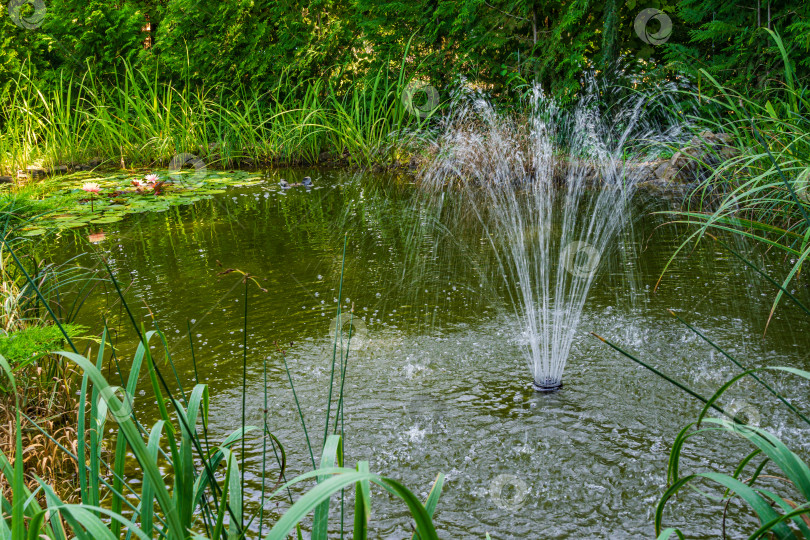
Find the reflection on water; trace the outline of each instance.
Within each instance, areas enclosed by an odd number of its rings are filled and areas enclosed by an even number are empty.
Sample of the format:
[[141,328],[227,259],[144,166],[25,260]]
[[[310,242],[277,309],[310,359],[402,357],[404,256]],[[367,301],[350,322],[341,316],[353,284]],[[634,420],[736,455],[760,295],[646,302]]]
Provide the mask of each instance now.
[[[530,389],[511,306],[498,305],[492,251],[472,216],[467,222],[454,212],[451,195],[442,208],[428,204],[407,178],[359,177],[324,171],[282,171],[287,179],[310,174],[319,189],[279,191],[275,172],[264,185],[229,189],[225,196],[160,213],[145,215],[94,232],[93,245],[83,237],[64,236],[52,248],[52,257],[66,258],[88,250],[84,263],[92,266],[103,255],[127,290],[128,303],[137,320],[150,322],[152,313],[166,336],[180,377],[190,387],[195,375],[188,344],[190,326],[200,380],[211,385],[211,438],[216,441],[233,430],[240,411],[244,287],[238,274],[217,275],[225,268],[237,268],[258,277],[266,292],[249,288],[247,421],[258,426],[263,418],[263,364],[267,358],[271,428],[284,444],[291,462],[288,477],[308,469],[309,460],[286,374],[275,344],[282,343],[311,433],[322,433],[332,355],[330,328],[337,309],[343,242],[347,239],[342,309],[353,307],[361,340],[349,359],[346,387],[346,463],[369,458],[373,470],[395,476],[424,497],[438,471],[449,478],[435,519],[442,538],[558,538],[651,537],[653,510],[664,486],[668,449],[678,430],[698,414],[698,404],[589,336],[591,330],[620,344],[707,395],[734,373],[731,365],[665,311],[675,310],[746,364],[778,363],[807,368],[808,323],[786,304],[761,338],[773,293],[730,255],[707,242],[675,261],[656,292],[654,286],[677,244],[678,231],[650,212],[669,203],[640,194],[635,205],[636,219],[604,264],[586,304],[562,392],[540,396]],[[666,523],[686,526],[695,538],[714,538],[720,533],[719,505],[696,494],[686,494],[666,513]],[[99,290],[83,309],[81,322],[100,329],[101,316],[107,316],[121,359],[131,353],[132,336],[115,296]],[[808,441],[757,386],[742,382],[733,397],[758,408],[761,426],[776,430],[797,448],[808,451]],[[371,537],[411,538],[404,507],[375,492]],[[746,447],[729,437],[688,455],[685,467],[721,467]],[[258,506],[261,440],[251,441],[248,471],[250,506]],[[142,421],[154,415],[153,404],[135,400]],[[791,380],[790,395],[807,395],[807,388]],[[283,499],[267,509],[284,509]]]

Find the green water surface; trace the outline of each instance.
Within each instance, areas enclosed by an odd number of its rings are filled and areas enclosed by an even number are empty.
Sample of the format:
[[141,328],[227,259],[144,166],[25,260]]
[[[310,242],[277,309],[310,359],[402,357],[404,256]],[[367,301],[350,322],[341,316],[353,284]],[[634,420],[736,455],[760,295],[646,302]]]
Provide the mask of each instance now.
[[[439,471],[448,477],[435,519],[441,538],[561,538],[652,538],[652,514],[666,483],[666,464],[671,443],[680,428],[697,417],[700,404],[589,336],[595,331],[708,396],[737,369],[666,312],[673,309],[746,364],[809,367],[810,321],[785,301],[763,336],[774,289],[722,248],[707,241],[677,257],[656,290],[656,283],[684,232],[651,212],[672,208],[674,200],[642,193],[634,200],[631,223],[605,257],[584,311],[560,393],[536,394],[516,341],[520,333],[487,241],[473,218],[453,212],[453,193],[447,193],[441,211],[408,178],[311,169],[250,174],[251,186],[231,185],[189,205],[168,205],[159,212],[132,213],[120,221],[50,232],[38,238],[52,258],[98,267],[104,257],[123,287],[135,320],[164,331],[180,381],[187,393],[197,378],[212,390],[210,438],[218,441],[240,425],[245,287],[236,269],[252,274],[266,293],[251,283],[247,291],[247,420],[255,426],[262,423],[264,366],[268,369],[269,425],[285,446],[290,460],[288,479],[311,465],[279,349],[284,350],[317,453],[323,433],[334,342],[331,327],[340,304],[345,315],[353,306],[355,323],[345,389],[345,444],[347,465],[370,459],[372,470],[398,478],[423,497]],[[792,419],[755,385],[743,382],[732,391],[735,404],[806,455],[809,442]],[[123,366],[133,351],[131,327],[109,282],[98,286],[82,310],[78,321],[100,331],[106,316]],[[720,535],[722,504],[688,491],[665,514],[665,524],[681,526],[694,538],[714,538]],[[731,471],[748,447],[731,436],[704,439],[700,450],[688,446],[684,469]],[[410,521],[404,506],[375,491],[370,537],[411,538]],[[258,508],[262,441],[253,438],[248,444],[248,506]],[[145,376],[134,406],[143,423],[156,415]],[[779,377],[773,383],[806,403],[807,385]],[[298,180],[312,175],[317,189],[280,190],[278,179]],[[282,499],[267,504],[269,525],[290,502]],[[783,263],[758,256],[754,259],[778,276]],[[750,525],[753,519],[733,503],[729,515]],[[189,336],[194,345],[197,371],[191,360]]]

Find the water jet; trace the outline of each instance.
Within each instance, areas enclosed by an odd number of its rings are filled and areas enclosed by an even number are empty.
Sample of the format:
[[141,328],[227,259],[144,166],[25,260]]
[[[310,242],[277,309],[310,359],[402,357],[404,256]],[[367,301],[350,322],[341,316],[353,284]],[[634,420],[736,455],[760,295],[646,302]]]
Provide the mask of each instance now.
[[548,378],[543,380],[542,382],[538,382],[537,380],[533,380],[531,385],[533,389],[537,392],[542,393],[553,393],[561,389],[563,385],[562,380],[556,380]]
[[657,100],[670,93],[633,94],[625,100],[608,104],[609,92],[593,83],[593,88],[585,89],[579,102],[564,110],[535,87],[529,115],[512,116],[498,112],[490,102],[479,96],[468,96],[452,106],[436,144],[436,157],[425,172],[425,184],[437,191],[458,188],[466,211],[476,216],[497,263],[493,273],[504,278],[500,301],[513,307],[516,323],[515,335],[532,376],[532,387],[539,392],[553,392],[561,389],[563,370],[574,345],[583,308],[600,267],[621,242],[620,232],[629,224],[629,203],[642,176],[639,169],[625,166],[628,152],[641,162],[656,150],[651,141],[670,142],[682,133],[680,121],[671,122],[672,128],[662,128],[659,119],[671,117]]

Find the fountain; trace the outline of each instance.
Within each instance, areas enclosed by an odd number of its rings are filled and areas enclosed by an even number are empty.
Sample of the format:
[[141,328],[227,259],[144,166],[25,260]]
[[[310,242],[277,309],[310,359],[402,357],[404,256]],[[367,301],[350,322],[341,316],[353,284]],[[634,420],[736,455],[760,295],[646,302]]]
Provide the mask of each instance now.
[[477,217],[491,246],[522,332],[518,339],[533,377],[532,386],[538,392],[552,392],[561,388],[564,369],[577,333],[582,310],[601,263],[613,247],[619,232],[628,224],[627,206],[646,170],[642,167],[629,167],[624,162],[625,153],[632,147],[637,161],[644,152],[654,152],[655,142],[671,141],[682,133],[679,121],[666,131],[659,126],[668,116],[658,99],[672,94],[665,92],[631,95],[605,108],[604,99],[608,92],[592,81],[577,104],[564,111],[535,88],[527,117],[520,118],[499,113],[488,100],[473,96],[462,97],[447,116],[436,142],[436,154],[424,177],[425,183],[439,192],[449,186],[460,186],[465,204]]

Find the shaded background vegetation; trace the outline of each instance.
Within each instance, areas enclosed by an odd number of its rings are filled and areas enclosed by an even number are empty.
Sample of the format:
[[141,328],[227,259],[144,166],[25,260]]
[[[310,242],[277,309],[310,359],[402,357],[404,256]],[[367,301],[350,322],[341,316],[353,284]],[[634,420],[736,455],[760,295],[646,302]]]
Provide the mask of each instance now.
[[[745,0],[742,4],[717,0],[691,0],[644,3],[636,0],[596,2],[589,0],[550,1],[530,0],[225,0],[214,2],[199,0],[49,0],[44,21],[36,31],[19,28],[8,17],[6,5],[0,6],[0,91],[8,88],[28,60],[35,79],[57,84],[63,69],[75,76],[89,71],[113,77],[125,61],[174,84],[220,84],[227,88],[247,86],[254,92],[270,91],[285,74],[295,80],[327,79],[332,84],[374,74],[387,64],[396,69],[407,52],[406,63],[434,85],[444,86],[461,76],[496,93],[535,80],[561,98],[577,90],[583,70],[600,68],[620,57],[655,61],[644,65],[669,78],[681,73],[699,78],[701,67],[722,83],[738,88],[765,90],[783,69],[779,52],[763,28],[775,30],[782,36],[798,79],[810,73],[810,4],[796,1]],[[664,44],[654,47],[643,42],[632,29],[635,16],[646,6],[663,10],[673,21],[673,36]],[[411,49],[406,49],[410,36],[415,36]]]

